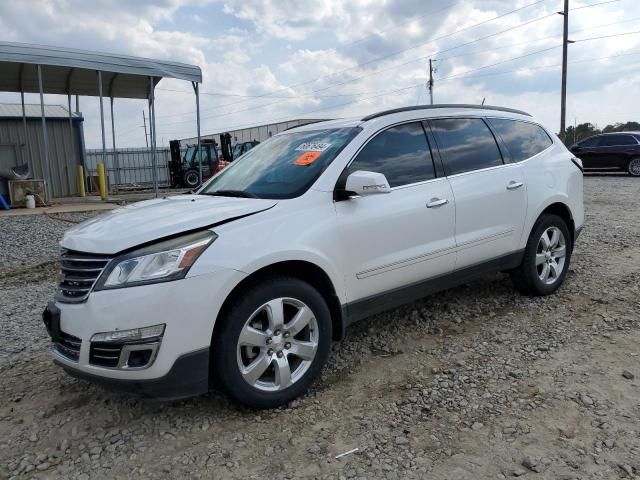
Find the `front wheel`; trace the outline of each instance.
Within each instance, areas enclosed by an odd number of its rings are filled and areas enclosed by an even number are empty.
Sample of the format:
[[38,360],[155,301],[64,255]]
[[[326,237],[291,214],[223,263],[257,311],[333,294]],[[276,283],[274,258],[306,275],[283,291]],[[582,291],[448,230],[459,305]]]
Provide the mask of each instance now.
[[328,356],[332,336],[330,312],[322,296],[311,285],[296,279],[283,277],[270,279],[266,282],[253,287],[243,294],[223,318],[219,319],[222,323],[216,330],[213,338],[212,365],[215,377],[222,389],[238,402],[253,408],[273,408],[286,403],[303,394],[319,374]]
[[630,160],[627,167],[627,171],[631,176],[636,177],[640,177],[640,157],[638,157]]
[[183,178],[183,182],[186,187],[193,189],[200,185],[199,176],[199,171],[195,169],[189,169],[184,173]]
[[568,228],[564,220],[559,215],[545,214],[539,218],[534,227],[527,242],[521,265],[511,272],[511,277],[517,289],[524,294],[535,295],[547,295],[557,290],[562,283],[568,270],[572,251],[571,239]]

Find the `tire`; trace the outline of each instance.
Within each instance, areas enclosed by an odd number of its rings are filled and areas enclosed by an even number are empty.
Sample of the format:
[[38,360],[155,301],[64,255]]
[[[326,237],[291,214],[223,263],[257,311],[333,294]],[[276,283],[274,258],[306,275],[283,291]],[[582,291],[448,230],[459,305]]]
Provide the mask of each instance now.
[[572,250],[571,236],[564,220],[560,216],[549,214],[543,214],[536,222],[528,239],[520,266],[511,272],[511,278],[516,288],[523,294],[541,296],[553,293],[560,287],[568,271]]
[[287,403],[305,393],[311,384],[319,375],[329,353],[332,336],[332,323],[329,309],[322,295],[310,285],[297,279],[285,277],[274,277],[250,288],[229,308],[216,329],[212,341],[212,360],[213,375],[217,385],[235,401],[253,408],[274,408]]
[[640,177],[640,157],[631,158],[627,166],[627,170],[628,174],[634,177]]
[[199,176],[199,171],[195,169],[190,169],[185,171],[183,175],[183,182],[185,187],[193,189],[200,185]]

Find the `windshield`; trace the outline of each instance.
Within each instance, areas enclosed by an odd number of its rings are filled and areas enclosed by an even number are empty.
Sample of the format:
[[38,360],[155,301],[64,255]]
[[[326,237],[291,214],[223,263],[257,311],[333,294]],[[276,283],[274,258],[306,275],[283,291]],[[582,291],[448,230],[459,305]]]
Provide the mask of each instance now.
[[218,194],[236,195],[241,194],[249,197],[280,199],[293,198],[304,193],[338,154],[361,129],[357,127],[288,133],[275,136],[249,150],[213,179],[198,193],[211,195]]
[[184,158],[187,163],[190,163],[192,160],[193,159],[196,148],[195,146],[189,146],[187,150]]

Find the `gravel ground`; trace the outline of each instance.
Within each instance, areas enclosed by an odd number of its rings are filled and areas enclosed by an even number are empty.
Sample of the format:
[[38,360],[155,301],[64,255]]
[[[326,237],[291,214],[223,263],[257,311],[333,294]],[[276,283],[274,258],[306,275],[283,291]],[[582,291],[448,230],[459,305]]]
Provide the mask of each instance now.
[[[255,411],[237,407],[218,393],[170,404],[156,404],[112,393],[69,377],[53,366],[47,353],[48,342],[39,315],[55,289],[56,242],[68,225],[42,217],[0,217],[0,323],[3,333],[0,342],[0,477],[26,478],[321,478],[462,479],[527,477],[536,479],[637,478],[640,474],[640,403],[638,399],[640,368],[640,181],[623,176],[586,177],[587,226],[577,245],[565,285],[553,296],[532,299],[515,293],[506,275],[495,275],[366,320],[350,328],[346,340],[335,346],[322,378],[308,395],[279,410]],[[357,448],[356,452],[335,460],[336,455]]]

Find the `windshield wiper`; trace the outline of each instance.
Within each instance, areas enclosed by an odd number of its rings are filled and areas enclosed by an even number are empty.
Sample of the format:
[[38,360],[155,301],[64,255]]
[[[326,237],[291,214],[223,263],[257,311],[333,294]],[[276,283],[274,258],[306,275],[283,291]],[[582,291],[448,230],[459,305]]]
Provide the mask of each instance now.
[[216,196],[236,197],[249,198],[258,198],[256,195],[246,191],[240,190],[227,190],[221,189],[223,190],[217,190],[210,192],[202,192],[201,194],[205,195]]

